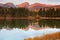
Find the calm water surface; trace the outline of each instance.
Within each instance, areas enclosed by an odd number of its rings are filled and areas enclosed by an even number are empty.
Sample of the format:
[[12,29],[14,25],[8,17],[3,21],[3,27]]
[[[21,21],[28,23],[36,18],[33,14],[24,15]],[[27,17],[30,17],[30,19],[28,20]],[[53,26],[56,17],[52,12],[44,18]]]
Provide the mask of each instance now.
[[25,31],[21,29],[15,28],[11,30],[3,29],[0,30],[0,40],[24,40],[24,38],[34,37],[37,36],[41,36],[45,34],[56,32],[58,32],[59,31],[60,33],[60,30],[60,29],[53,28],[55,29],[50,28],[46,29],[42,29],[37,31],[30,28],[29,29],[28,31]]

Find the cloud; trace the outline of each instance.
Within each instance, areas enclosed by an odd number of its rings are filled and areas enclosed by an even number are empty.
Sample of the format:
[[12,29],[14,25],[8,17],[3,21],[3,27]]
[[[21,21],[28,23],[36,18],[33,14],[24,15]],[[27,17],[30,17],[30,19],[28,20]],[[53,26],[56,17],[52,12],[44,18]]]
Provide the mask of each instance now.
[[54,4],[60,4],[60,0],[47,0],[47,3]]
[[29,2],[31,4],[35,2],[37,2],[49,4],[60,4],[60,0],[0,0],[0,3],[12,2],[15,4],[19,4],[25,2]]

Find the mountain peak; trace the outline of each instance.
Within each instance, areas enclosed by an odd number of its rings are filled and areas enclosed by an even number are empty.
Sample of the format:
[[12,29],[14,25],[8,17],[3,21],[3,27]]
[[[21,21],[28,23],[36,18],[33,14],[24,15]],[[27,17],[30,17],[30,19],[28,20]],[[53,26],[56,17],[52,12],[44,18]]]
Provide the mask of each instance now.
[[16,5],[19,7],[28,7],[29,5],[29,3],[27,2],[25,2],[21,4]]
[[30,3],[27,2],[23,2],[28,4]]
[[16,7],[13,3],[9,2],[8,2],[4,4],[4,7],[11,8],[9,7],[15,8]]
[[7,4],[14,4],[10,2],[6,2],[8,3],[4,3]]

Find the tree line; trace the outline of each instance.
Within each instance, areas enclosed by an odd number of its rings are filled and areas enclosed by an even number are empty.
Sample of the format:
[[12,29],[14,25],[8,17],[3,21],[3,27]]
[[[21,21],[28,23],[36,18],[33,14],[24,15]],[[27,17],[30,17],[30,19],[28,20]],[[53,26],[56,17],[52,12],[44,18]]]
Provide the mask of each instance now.
[[42,9],[44,10],[41,9],[39,10],[38,15],[44,17],[60,17],[60,8],[56,8],[56,11],[55,8],[51,8],[47,10]]
[[1,8],[0,6],[0,16],[4,17],[8,16],[13,17],[27,17],[28,15],[28,9],[24,8]]
[[0,16],[6,17],[5,16],[18,17],[23,17],[34,16],[32,17],[36,16],[37,13],[39,16],[46,17],[60,17],[60,8],[56,8],[56,11],[55,8],[50,8],[47,10],[46,10],[42,8],[39,8],[41,9],[37,12],[33,11],[29,11],[29,9],[23,8],[6,8],[0,7]]

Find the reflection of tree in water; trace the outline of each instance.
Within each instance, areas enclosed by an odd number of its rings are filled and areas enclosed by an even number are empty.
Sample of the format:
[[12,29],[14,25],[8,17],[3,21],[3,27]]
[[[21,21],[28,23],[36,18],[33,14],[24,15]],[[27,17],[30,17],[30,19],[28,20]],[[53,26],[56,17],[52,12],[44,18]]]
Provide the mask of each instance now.
[[44,28],[46,26],[50,27],[55,28],[53,27],[60,28],[60,20],[39,20],[39,24],[42,28],[42,24]]
[[28,27],[28,23],[29,25],[28,20],[15,20],[15,26],[19,28],[23,28]]
[[0,30],[3,26],[4,28],[4,20],[0,20]]
[[23,28],[28,27],[28,23],[29,25],[28,20],[0,20],[0,28]]
[[25,28],[29,26],[27,25],[32,25],[32,27],[37,27],[35,28],[44,27],[50,27],[55,28],[53,27],[60,28],[60,20],[37,20],[39,21],[33,20],[24,19],[16,20],[12,20],[14,19],[10,20],[0,20],[0,28]]

